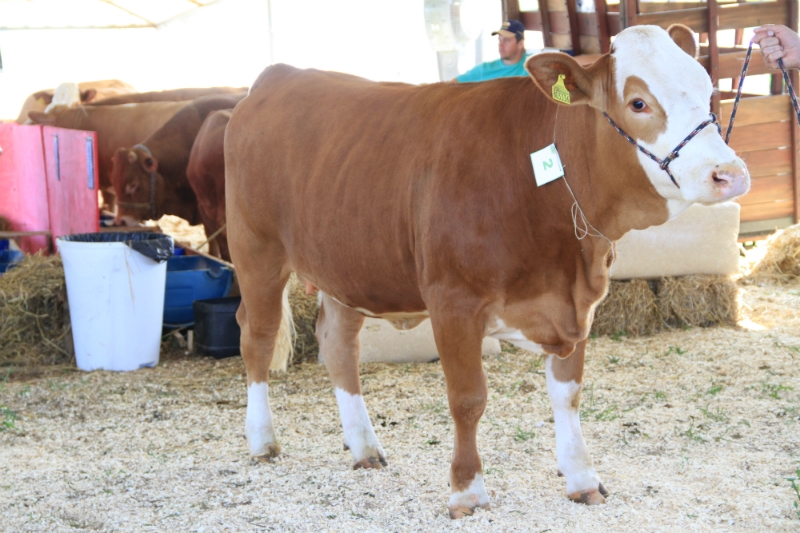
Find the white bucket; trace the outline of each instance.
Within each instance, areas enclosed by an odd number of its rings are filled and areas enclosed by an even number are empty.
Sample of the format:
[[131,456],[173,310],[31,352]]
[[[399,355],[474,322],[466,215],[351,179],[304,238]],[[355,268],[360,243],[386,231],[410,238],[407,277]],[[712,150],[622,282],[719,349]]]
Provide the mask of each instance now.
[[158,262],[134,250],[123,242],[81,242],[56,239],[64,266],[76,360],[79,368],[86,371],[96,370],[127,371],[156,366],[159,359],[166,277],[166,261]]

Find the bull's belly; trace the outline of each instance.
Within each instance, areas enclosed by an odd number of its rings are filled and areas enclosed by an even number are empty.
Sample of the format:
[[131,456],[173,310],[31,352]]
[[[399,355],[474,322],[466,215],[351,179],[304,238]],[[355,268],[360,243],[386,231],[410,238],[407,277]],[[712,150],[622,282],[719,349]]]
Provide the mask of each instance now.
[[538,354],[544,354],[545,352],[542,345],[526,337],[524,333],[519,329],[507,326],[502,320],[498,319],[493,327],[490,327],[487,332],[487,336],[500,340],[507,341],[520,348]]

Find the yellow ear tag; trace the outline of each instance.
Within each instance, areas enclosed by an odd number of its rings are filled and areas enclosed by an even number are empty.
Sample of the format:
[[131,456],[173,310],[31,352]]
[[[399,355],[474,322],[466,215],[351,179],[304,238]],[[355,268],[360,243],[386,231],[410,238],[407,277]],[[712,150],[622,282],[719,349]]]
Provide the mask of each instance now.
[[559,74],[557,82],[552,86],[552,95],[553,99],[566,104],[570,104],[570,94],[564,84],[565,74]]

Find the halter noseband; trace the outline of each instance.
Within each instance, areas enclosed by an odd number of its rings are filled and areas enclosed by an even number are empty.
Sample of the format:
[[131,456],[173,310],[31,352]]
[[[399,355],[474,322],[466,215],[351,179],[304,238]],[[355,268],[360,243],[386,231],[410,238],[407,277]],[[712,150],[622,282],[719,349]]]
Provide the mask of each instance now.
[[710,113],[710,118],[702,123],[696,128],[673,150],[664,158],[660,159],[638,143],[619,126],[615,123],[605,111],[601,114],[608,120],[612,127],[630,143],[658,164],[660,168],[666,172],[676,187],[680,187],[669,168],[669,164],[679,156],[678,152],[693,138],[708,125],[714,124],[717,128],[721,136],[721,127],[714,113]]
[[[117,202],[117,205],[123,207],[136,209],[149,207],[151,211],[151,219],[155,220],[156,216],[155,194],[156,172],[150,172],[150,199],[149,203],[139,202]],[[132,148],[140,148],[152,159],[153,157],[151,152],[147,147],[142,144],[137,144]]]

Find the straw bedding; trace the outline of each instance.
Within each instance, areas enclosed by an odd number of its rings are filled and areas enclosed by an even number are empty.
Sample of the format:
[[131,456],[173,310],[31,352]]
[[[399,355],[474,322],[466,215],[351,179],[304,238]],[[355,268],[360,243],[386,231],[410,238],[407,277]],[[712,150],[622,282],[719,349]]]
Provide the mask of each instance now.
[[800,350],[800,291],[782,286],[746,286],[742,296],[747,317],[769,328],[761,331],[730,327],[675,329],[644,337],[596,338],[589,341],[581,409],[582,427],[596,467],[611,495],[605,506],[588,507],[566,500],[564,479],[557,476],[555,431],[541,358],[521,350],[484,358],[490,398],[477,435],[491,507],[457,523],[447,519],[448,469],[454,438],[440,363],[408,365],[370,364],[361,366],[363,395],[377,433],[387,453],[388,467],[379,471],[351,471],[349,452],[342,451],[342,433],[333,391],[322,364],[297,364],[270,381],[270,399],[277,432],[285,453],[275,463],[250,464],[243,435],[247,396],[242,358],[219,360],[182,353],[163,357],[157,368],[125,373],[79,372],[0,384],[0,404],[15,414],[14,428],[0,432],[0,531],[55,532],[450,532],[638,533],[643,532],[797,532],[800,525],[793,503],[798,500],[786,478],[795,476],[800,450]]
[[753,268],[746,281],[753,282],[775,281],[781,283],[792,283],[800,280],[800,223],[777,232],[767,240],[767,253]]
[[16,372],[35,367],[74,362],[66,293],[66,285],[60,257],[37,254],[29,256],[17,266],[0,277],[0,364],[0,368]]

